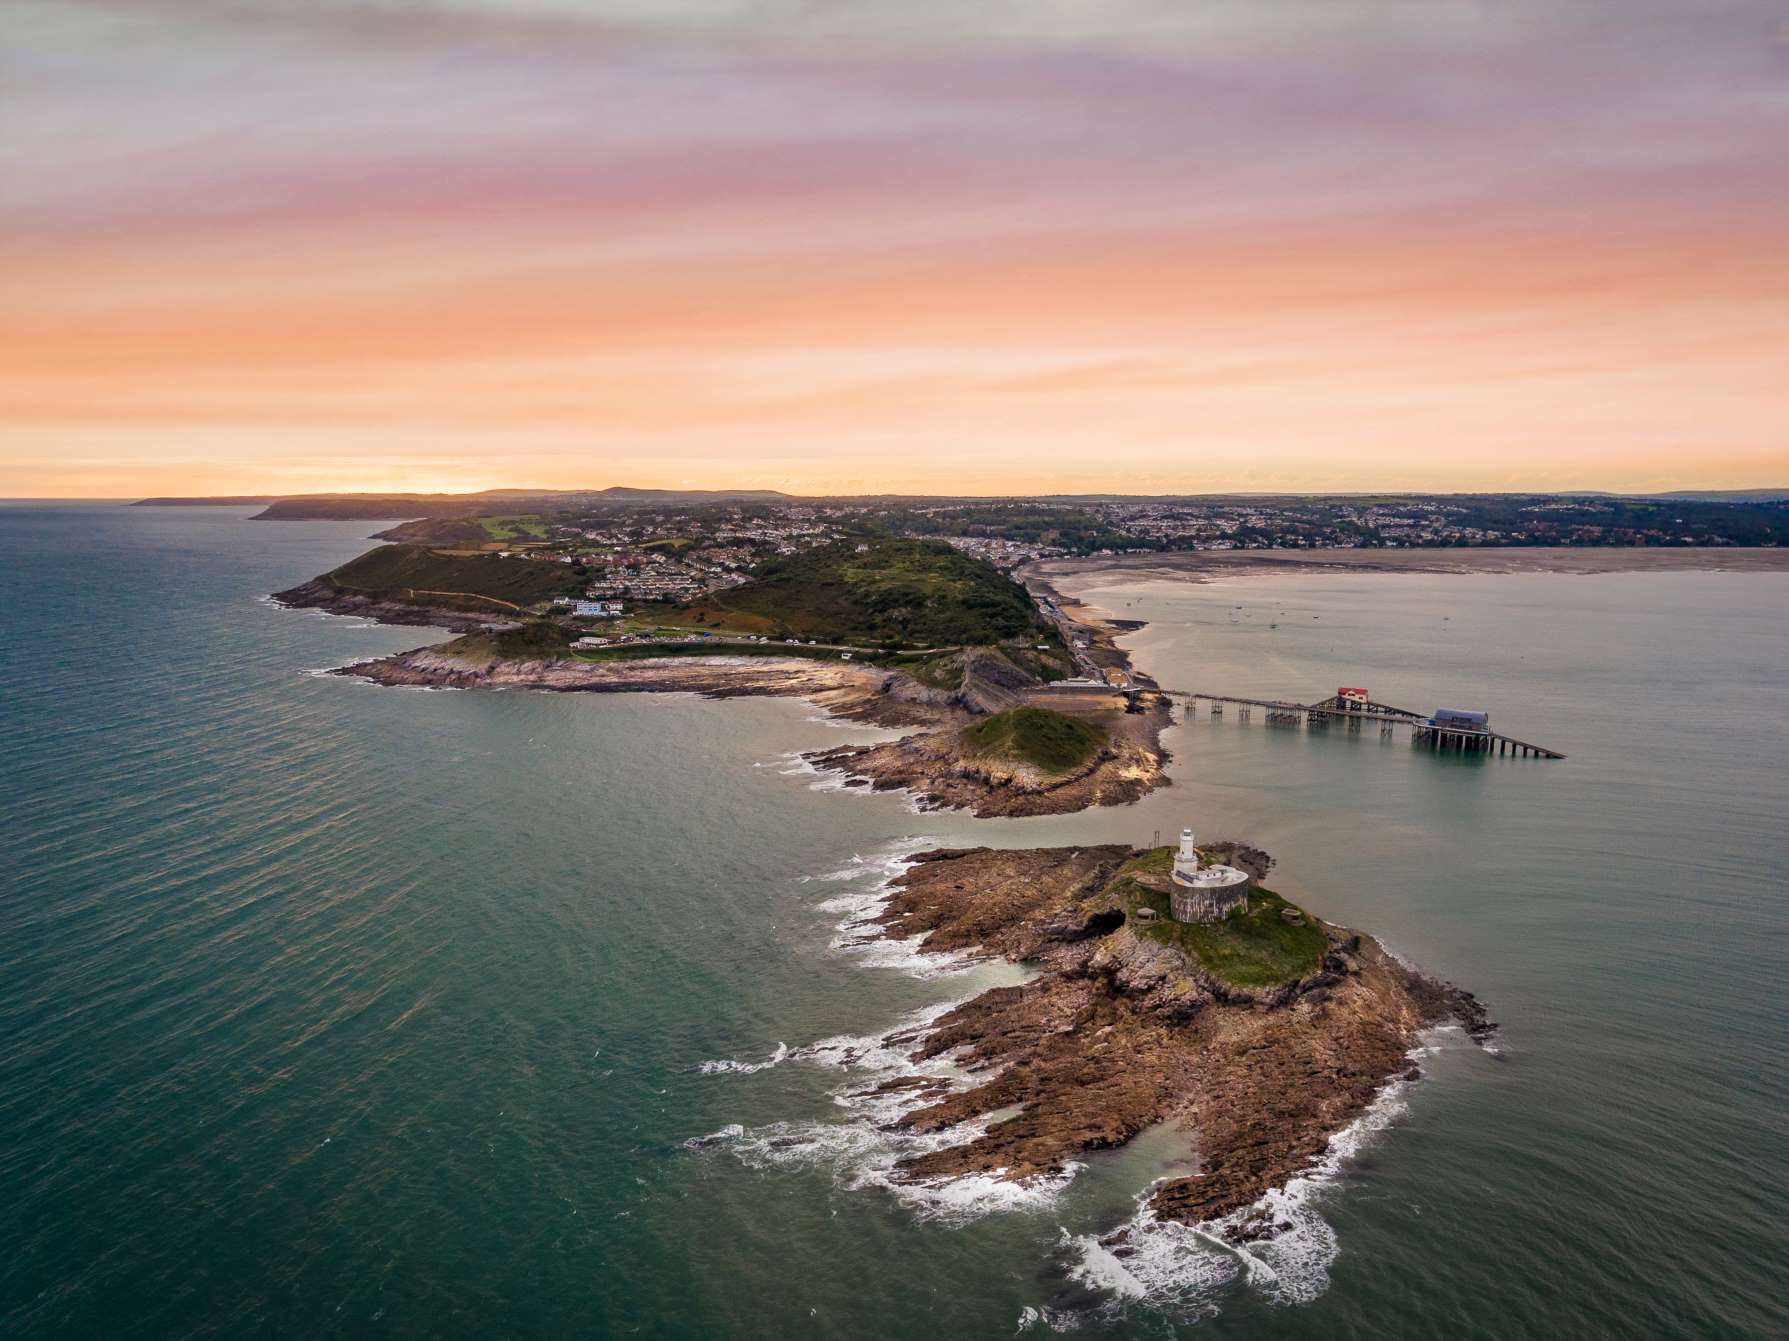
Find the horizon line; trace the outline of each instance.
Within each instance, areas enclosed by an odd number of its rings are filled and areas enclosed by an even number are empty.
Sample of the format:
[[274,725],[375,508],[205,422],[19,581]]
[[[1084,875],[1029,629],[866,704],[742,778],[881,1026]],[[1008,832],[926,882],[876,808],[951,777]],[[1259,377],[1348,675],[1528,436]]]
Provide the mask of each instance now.
[[858,493],[795,493],[780,489],[747,487],[685,488],[666,486],[507,486],[459,491],[397,489],[377,490],[317,490],[292,493],[224,490],[205,494],[130,495],[26,494],[0,496],[0,503],[45,502],[115,503],[128,506],[159,502],[255,505],[294,500],[363,499],[472,500],[495,495],[537,496],[626,493],[697,496],[754,495],[798,501],[904,499],[928,499],[973,501],[1087,499],[1343,498],[1385,496],[1420,498],[1509,497],[1561,497],[1659,498],[1688,494],[1730,495],[1782,494],[1789,498],[1789,485],[1758,485],[1735,487],[1682,486],[1649,490],[1512,488],[1450,491],[1394,488],[1279,490],[1241,489],[1179,493],[1171,492],[1128,493],[1112,491],[961,493],[888,490]]

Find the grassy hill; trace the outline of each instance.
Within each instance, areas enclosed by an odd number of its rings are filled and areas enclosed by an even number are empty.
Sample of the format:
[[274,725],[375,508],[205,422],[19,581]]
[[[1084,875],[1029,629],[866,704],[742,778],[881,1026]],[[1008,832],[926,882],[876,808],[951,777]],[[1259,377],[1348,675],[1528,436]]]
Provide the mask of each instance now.
[[473,659],[501,658],[507,659],[560,660],[571,657],[570,645],[573,635],[560,625],[549,620],[538,620],[514,628],[496,632],[478,632],[465,635],[445,645],[442,650]]
[[962,730],[961,738],[966,750],[978,756],[1031,765],[1048,774],[1066,773],[1087,763],[1109,740],[1106,730],[1083,719],[1050,709],[1022,707],[995,714]]
[[762,567],[754,580],[687,608],[718,626],[782,636],[814,637],[826,641],[936,646],[995,644],[1017,639],[1056,643],[1055,630],[1042,621],[1025,589],[985,563],[936,540],[882,539],[862,550],[849,541],[778,559]]
[[322,581],[337,588],[376,597],[428,604],[527,606],[556,596],[579,594],[586,580],[570,565],[525,559],[503,559],[496,556],[459,556],[442,554],[420,545],[392,544],[370,551],[323,576]]

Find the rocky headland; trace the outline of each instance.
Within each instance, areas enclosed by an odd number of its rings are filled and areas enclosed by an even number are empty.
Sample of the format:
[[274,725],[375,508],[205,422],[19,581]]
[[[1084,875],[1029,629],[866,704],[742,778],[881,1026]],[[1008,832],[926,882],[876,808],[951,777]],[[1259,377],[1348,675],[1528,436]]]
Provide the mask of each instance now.
[[958,726],[868,745],[848,745],[804,756],[819,768],[835,771],[877,790],[905,789],[918,797],[921,809],[967,809],[978,817],[1019,816],[1070,813],[1094,806],[1129,804],[1166,783],[1165,767],[1170,755],[1160,743],[1161,732],[1172,720],[1166,700],[1151,695],[1143,712],[1126,712],[1117,695],[1089,693],[1076,716],[1097,726],[1104,738],[1083,760],[1056,769],[1023,759],[976,750]]
[[[927,1080],[898,1125],[927,1132],[993,1117],[975,1138],[904,1161],[897,1177],[918,1181],[977,1175],[1019,1180],[1052,1174],[1086,1152],[1118,1147],[1157,1123],[1178,1123],[1196,1142],[1197,1172],[1156,1186],[1149,1203],[1158,1218],[1210,1226],[1236,1242],[1275,1231],[1254,1209],[1264,1195],[1323,1158],[1331,1137],[1359,1117],[1388,1083],[1415,1075],[1410,1053],[1425,1028],[1455,1021],[1481,1042],[1492,1029],[1476,999],[1400,963],[1370,936],[1322,923],[1263,890],[1254,896],[1265,956],[1258,965],[1229,956],[1225,937],[1248,949],[1249,924],[1198,932],[1144,914],[1156,859],[1120,845],[1073,849],[949,849],[922,853],[896,881],[878,921],[885,936],[920,939],[921,952],[980,952],[1027,964],[1037,971],[1024,985],[991,989],[949,1011],[912,1044],[914,1061],[950,1054],[969,1070],[969,1085]],[[1263,854],[1228,845],[1227,857],[1261,872],[1268,864]]]
[[427,605],[343,589],[321,577],[272,595],[272,599],[282,606],[295,609],[311,609],[342,616],[369,619],[382,624],[411,627],[430,627],[460,633],[519,627],[526,615],[518,610],[506,610],[495,604],[483,612],[444,605]]
[[832,715],[864,724],[900,728],[970,720],[969,712],[953,703],[949,695],[919,684],[906,676],[858,664],[789,657],[674,657],[595,662],[566,658],[502,657],[464,651],[450,644],[347,665],[334,672],[388,686],[470,689],[524,688],[556,692],[622,693],[637,692],[684,692],[715,698],[758,696],[805,698]]

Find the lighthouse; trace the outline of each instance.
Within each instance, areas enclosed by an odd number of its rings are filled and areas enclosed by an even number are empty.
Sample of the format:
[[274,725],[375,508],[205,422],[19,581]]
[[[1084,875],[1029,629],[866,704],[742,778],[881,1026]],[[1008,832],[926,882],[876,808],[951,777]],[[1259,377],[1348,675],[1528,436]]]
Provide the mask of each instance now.
[[1196,877],[1200,865],[1195,843],[1194,829],[1187,827],[1181,831],[1178,850],[1173,863],[1173,874],[1177,879],[1189,881]]
[[1170,912],[1175,921],[1215,923],[1237,908],[1246,907],[1250,878],[1246,872],[1224,863],[1201,867],[1193,829],[1183,828],[1171,869]]

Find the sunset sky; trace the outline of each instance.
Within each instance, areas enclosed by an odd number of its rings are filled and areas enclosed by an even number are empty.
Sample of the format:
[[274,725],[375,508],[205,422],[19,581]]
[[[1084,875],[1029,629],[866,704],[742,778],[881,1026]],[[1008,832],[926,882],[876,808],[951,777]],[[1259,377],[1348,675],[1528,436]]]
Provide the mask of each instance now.
[[610,485],[775,487],[800,492],[1134,492],[1723,488],[1789,484],[1789,3],[1778,0],[154,0],[1,3],[5,178],[0,190],[0,496],[63,496]]

